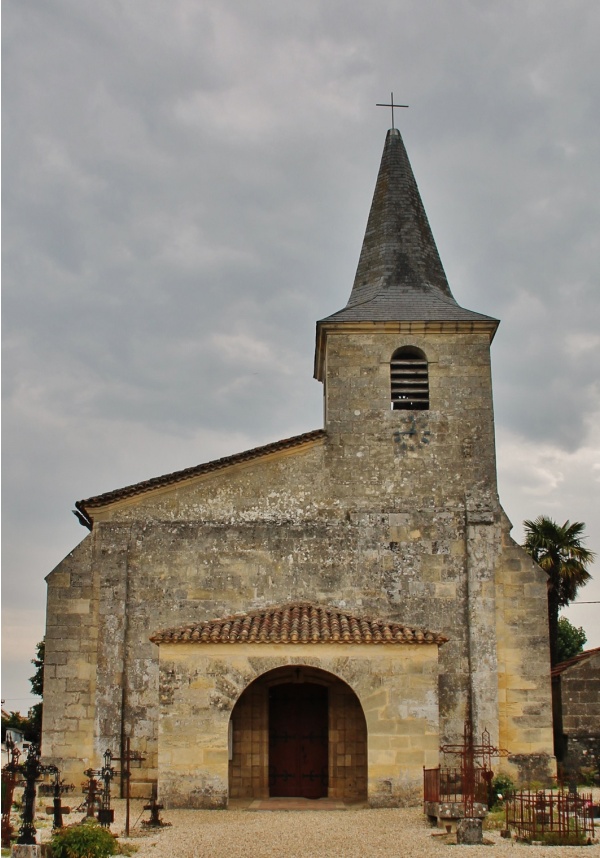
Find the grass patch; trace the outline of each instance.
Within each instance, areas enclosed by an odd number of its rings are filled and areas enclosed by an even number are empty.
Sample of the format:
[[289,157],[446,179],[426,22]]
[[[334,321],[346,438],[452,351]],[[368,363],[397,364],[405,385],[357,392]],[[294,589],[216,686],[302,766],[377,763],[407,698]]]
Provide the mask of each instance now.
[[503,830],[506,826],[506,817],[504,809],[492,809],[483,820],[483,830]]
[[536,835],[535,839],[547,846],[583,846],[588,845],[588,841],[586,837],[583,833],[569,835],[565,837],[557,832],[544,832]]
[[119,848],[120,850],[118,854],[126,856],[131,856],[135,854],[138,850],[140,846],[130,843],[119,843]]

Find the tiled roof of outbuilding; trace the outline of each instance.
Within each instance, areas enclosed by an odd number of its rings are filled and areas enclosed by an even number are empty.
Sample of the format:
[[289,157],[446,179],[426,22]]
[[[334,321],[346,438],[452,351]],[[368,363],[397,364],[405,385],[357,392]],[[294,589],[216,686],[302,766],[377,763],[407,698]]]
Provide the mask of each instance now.
[[89,508],[100,507],[118,501],[187,480],[191,478],[227,468],[231,466],[256,459],[267,455],[296,447],[324,438],[326,434],[325,430],[320,429],[244,451],[234,455],[214,460],[195,466],[144,481],[111,491],[79,501],[75,505],[79,513],[82,523],[91,522]]
[[422,629],[408,627],[396,622],[380,619],[372,620],[347,614],[334,608],[325,608],[302,603],[257,610],[156,632],[150,639],[155,643],[192,643],[319,644],[324,643],[359,644],[442,644],[448,640],[443,634]]
[[551,676],[554,677],[559,675],[572,666],[593,656],[600,654],[600,647],[587,650],[577,654],[569,659],[555,665],[551,672]]

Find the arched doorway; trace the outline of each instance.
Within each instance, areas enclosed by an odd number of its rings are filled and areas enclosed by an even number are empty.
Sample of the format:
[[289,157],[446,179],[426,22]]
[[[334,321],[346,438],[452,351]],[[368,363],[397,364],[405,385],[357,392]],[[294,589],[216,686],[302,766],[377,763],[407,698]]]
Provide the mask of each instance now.
[[360,702],[352,689],[336,676],[318,668],[294,665],[275,669],[263,675],[249,685],[239,698],[232,712],[230,726],[229,798],[267,798],[273,796],[299,796],[316,799],[326,797],[349,801],[364,801],[367,793],[367,737],[366,722]]

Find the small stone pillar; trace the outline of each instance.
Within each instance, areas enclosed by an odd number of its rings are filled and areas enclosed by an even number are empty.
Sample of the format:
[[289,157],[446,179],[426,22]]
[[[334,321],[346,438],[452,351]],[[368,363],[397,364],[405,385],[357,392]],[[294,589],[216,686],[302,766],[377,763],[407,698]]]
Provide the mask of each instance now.
[[478,818],[467,817],[460,820],[457,824],[456,832],[457,834],[457,844],[471,845],[482,844],[483,840],[482,829],[482,820]]

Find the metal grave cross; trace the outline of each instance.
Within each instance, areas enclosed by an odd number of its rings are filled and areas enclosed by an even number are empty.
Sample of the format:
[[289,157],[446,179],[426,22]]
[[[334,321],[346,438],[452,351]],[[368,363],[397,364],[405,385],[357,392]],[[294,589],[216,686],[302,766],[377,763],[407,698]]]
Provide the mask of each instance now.
[[509,751],[491,745],[489,732],[485,728],[482,734],[482,740],[480,744],[474,741],[470,704],[468,704],[464,725],[464,735],[462,744],[447,744],[440,746],[440,751],[444,754],[455,754],[460,757],[463,798],[466,818],[472,816],[475,797],[475,773],[478,759],[482,761],[482,776],[489,790],[494,773],[491,768],[491,757],[509,757]]

